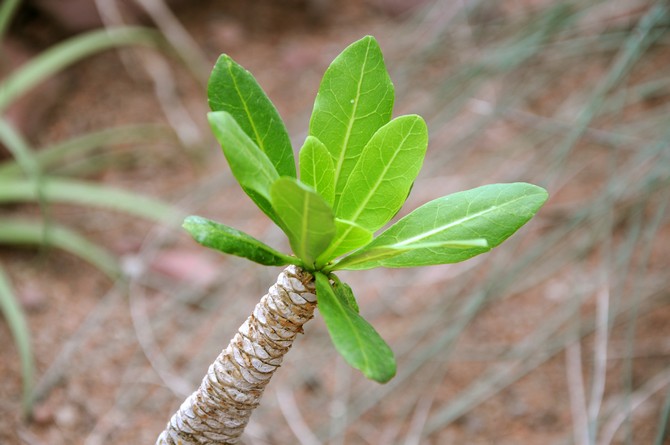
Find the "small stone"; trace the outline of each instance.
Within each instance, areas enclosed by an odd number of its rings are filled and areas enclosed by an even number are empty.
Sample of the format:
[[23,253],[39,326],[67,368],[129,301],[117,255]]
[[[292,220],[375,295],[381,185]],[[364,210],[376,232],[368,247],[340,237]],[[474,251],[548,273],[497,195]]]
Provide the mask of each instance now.
[[60,427],[65,428],[69,428],[74,427],[76,423],[79,416],[78,410],[74,405],[69,404],[63,406],[57,410],[55,414],[55,418],[56,424]]

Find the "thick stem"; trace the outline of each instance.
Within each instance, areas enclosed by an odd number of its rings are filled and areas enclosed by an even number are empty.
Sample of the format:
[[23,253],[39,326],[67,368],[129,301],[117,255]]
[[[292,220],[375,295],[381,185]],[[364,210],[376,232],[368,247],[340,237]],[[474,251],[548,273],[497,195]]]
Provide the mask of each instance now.
[[278,277],[277,281],[256,306],[251,316],[244,322],[235,336],[210,367],[199,388],[185,400],[158,438],[156,445],[214,444],[221,445],[237,443],[275,370],[280,366],[284,355],[290,348],[297,334],[302,332],[302,325],[313,317],[316,301],[313,277],[296,266],[288,266]]

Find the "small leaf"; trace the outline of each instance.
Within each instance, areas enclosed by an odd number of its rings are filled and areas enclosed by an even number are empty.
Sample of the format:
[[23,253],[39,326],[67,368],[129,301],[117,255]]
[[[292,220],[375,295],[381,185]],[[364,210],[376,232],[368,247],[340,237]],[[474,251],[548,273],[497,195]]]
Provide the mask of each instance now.
[[359,370],[368,378],[384,384],[396,374],[396,364],[393,353],[390,348],[371,325],[356,312],[345,299],[341,298],[333,289],[329,279],[323,274],[318,271],[315,275],[316,281],[317,303],[319,311],[323,317],[335,348],[350,365]]
[[[526,183],[488,185],[442,197],[423,205],[400,220],[367,245],[336,263],[330,270],[343,269],[367,269],[377,267],[411,267],[460,262],[496,247],[520,228],[539,210],[548,197],[546,190]],[[479,239],[485,239],[488,246],[481,245]],[[399,254],[393,254],[396,249],[407,250]]]
[[336,209],[336,215],[340,218],[353,222],[373,232],[388,222],[398,211],[406,199],[410,189],[422,165],[428,142],[428,133],[426,125],[422,118],[416,115],[400,116],[386,124],[375,133],[365,147],[357,163],[351,172],[346,182]]
[[242,129],[232,115],[224,111],[208,112],[208,120],[215,136],[221,145],[232,172],[243,189],[263,212],[279,224],[278,220],[270,203],[270,187],[279,177],[275,168],[266,155]]
[[371,242],[373,238],[373,233],[365,228],[359,226],[354,223],[336,218],[335,222],[336,228],[336,233],[334,238],[327,250],[320,255],[317,261],[318,264],[325,264],[341,255],[352,251]]
[[328,149],[334,161],[335,171],[335,206],[338,202],[346,181],[366,143],[378,129],[390,120],[394,101],[394,89],[384,63],[383,56],[376,40],[372,36],[367,36],[352,44],[336,57],[324,74],[315,102],[309,126],[309,134],[318,138]]
[[270,266],[278,266],[296,263],[296,259],[277,251],[249,235],[226,225],[198,216],[188,216],[182,225],[199,244],[221,252],[246,258],[257,263]]
[[208,98],[211,111],[225,111],[231,114],[242,129],[268,157],[278,173],[282,176],[296,177],[295,161],[289,136],[281,117],[272,103],[251,73],[246,70],[226,54],[219,56],[211,75],[208,84]]
[[328,204],[332,206],[334,202],[335,185],[334,184],[334,166],[332,158],[324,145],[315,136],[308,136],[299,154],[300,178],[301,182],[315,189]]
[[305,267],[309,268],[314,265],[316,259],[329,245],[335,234],[335,224],[332,210],[322,197],[309,187],[292,178],[282,177],[273,184],[271,190],[272,204],[284,227],[294,253],[305,263]]

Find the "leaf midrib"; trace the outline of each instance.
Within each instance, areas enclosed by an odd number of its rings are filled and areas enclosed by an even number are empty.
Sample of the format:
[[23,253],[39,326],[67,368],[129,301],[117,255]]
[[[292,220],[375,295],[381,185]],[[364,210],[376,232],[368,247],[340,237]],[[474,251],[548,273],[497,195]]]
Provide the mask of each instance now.
[[368,63],[371,40],[369,40],[367,45],[366,52],[363,64],[362,64],[358,82],[356,95],[354,99],[354,104],[345,135],[336,165],[334,181],[336,193],[335,194],[335,201],[337,202],[341,192],[337,193],[337,186],[346,154],[346,148],[349,142],[353,125],[356,120],[356,114],[358,107],[365,69]]
[[309,204],[311,197],[307,193],[303,201],[302,216],[302,220],[301,224],[302,228],[302,231],[300,235],[302,255],[300,256],[304,259],[307,259],[307,236],[309,231],[308,228],[308,212]]
[[508,206],[531,195],[523,195],[497,206],[493,206],[486,209],[466,216],[439,227],[435,228],[394,244],[395,247],[402,247],[424,239],[453,227],[461,224],[473,219],[491,212],[492,211]]
[[228,70],[234,85],[235,91],[237,92],[243,106],[249,122],[251,126],[255,136],[256,142],[260,149],[266,154],[265,146],[264,142],[259,133],[256,126],[249,109],[245,98],[242,94],[241,90],[238,85],[237,79],[233,73],[231,60],[229,58],[227,65]]
[[[271,172],[266,169],[262,167],[258,169],[259,173],[265,177],[269,182],[273,181],[277,178],[273,176]],[[255,150],[248,148],[247,153],[253,158],[258,158],[254,154]],[[245,142],[236,137],[237,141],[240,146],[244,147],[248,144],[243,143]],[[267,198],[266,194],[264,190],[255,190],[257,191]],[[264,161],[261,159],[257,159],[258,163],[262,165]],[[271,161],[269,165],[275,168]],[[235,120],[233,116],[229,115],[231,119]],[[240,129],[244,135],[244,130],[240,128]],[[253,140],[249,139],[253,145]]]
[[[403,148],[408,138],[413,134],[412,131],[417,123],[413,123],[407,134],[402,140],[397,149],[381,171],[373,187],[371,187],[366,196],[359,204],[355,212],[352,217],[347,219],[357,224],[359,224],[357,220],[361,213],[374,195],[384,180],[383,179],[395,160],[399,155]],[[347,181],[347,186],[349,181],[352,176],[351,175]],[[350,229],[345,233],[347,236],[351,229]],[[384,141],[388,138],[385,134]]]
[[[347,323],[350,327],[350,330],[354,335],[359,346],[361,346],[365,344],[361,337],[358,329],[356,329],[356,325],[353,323],[352,318],[347,312],[346,309],[330,285],[326,276],[325,280],[330,292],[330,296],[335,302],[337,308],[343,316]],[[371,362],[365,348],[359,347],[358,349],[362,355],[366,370],[370,370],[370,364]]]

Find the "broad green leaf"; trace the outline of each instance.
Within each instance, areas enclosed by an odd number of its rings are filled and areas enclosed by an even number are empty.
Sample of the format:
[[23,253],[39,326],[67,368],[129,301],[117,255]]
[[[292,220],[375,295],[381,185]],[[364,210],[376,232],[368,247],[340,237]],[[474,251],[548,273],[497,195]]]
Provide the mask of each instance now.
[[303,183],[315,189],[329,205],[333,206],[335,189],[334,180],[334,166],[332,158],[325,146],[315,136],[308,136],[299,154],[300,180]]
[[333,289],[327,276],[317,271],[315,275],[316,280],[317,302],[319,311],[323,317],[335,348],[351,366],[359,370],[368,378],[384,384],[396,374],[396,364],[392,350],[379,335],[372,326],[355,311],[345,299],[340,297]]
[[225,111],[231,114],[242,129],[266,155],[281,176],[287,176],[296,177],[295,161],[291,144],[285,125],[275,107],[250,72],[246,70],[226,54],[220,56],[212,72],[208,85],[208,101],[212,111]]
[[332,210],[322,197],[309,187],[292,178],[282,177],[273,184],[271,190],[272,204],[277,214],[282,221],[284,229],[294,253],[303,261],[308,269],[313,266],[318,256],[327,248],[335,234],[336,229]]
[[315,102],[309,126],[309,134],[318,138],[326,147],[334,158],[335,172],[335,206],[338,201],[348,177],[365,145],[376,131],[390,120],[394,101],[394,89],[384,63],[383,56],[376,40],[372,36],[367,36],[352,44],[336,57],[324,74]]
[[373,238],[373,233],[365,228],[359,226],[354,223],[336,218],[335,222],[336,228],[336,233],[334,238],[327,250],[320,255],[317,261],[318,264],[324,264],[333,259],[339,256],[352,251],[371,242]]
[[[377,267],[411,267],[460,262],[496,247],[520,228],[535,214],[547,199],[547,192],[542,188],[526,183],[488,185],[442,197],[423,205],[400,220],[380,235],[368,245],[360,249],[333,266],[331,270],[340,269],[367,269]],[[489,247],[475,244],[478,239],[485,239]],[[386,252],[386,256],[375,258],[375,251]],[[407,249],[402,254],[393,255],[394,249]],[[468,247],[467,243],[474,243],[475,247]],[[368,261],[362,261],[367,255]]]
[[260,264],[271,266],[277,266],[296,263],[296,259],[277,251],[249,235],[236,229],[199,216],[188,216],[183,223],[183,227],[199,244],[225,253],[243,257]]
[[270,203],[270,187],[279,177],[277,171],[266,155],[242,129],[232,115],[224,111],[208,112],[208,118],[212,131],[219,142],[233,174],[243,189],[258,206],[266,214],[279,224],[278,220]]
[[396,118],[378,130],[366,145],[357,163],[349,175],[336,208],[336,215],[340,218],[353,222],[373,232],[388,222],[397,212],[403,204],[423,162],[428,142],[428,133],[426,125],[422,118],[416,115],[409,115]]

